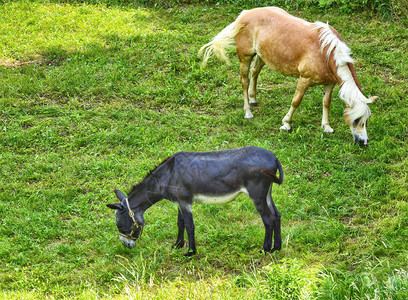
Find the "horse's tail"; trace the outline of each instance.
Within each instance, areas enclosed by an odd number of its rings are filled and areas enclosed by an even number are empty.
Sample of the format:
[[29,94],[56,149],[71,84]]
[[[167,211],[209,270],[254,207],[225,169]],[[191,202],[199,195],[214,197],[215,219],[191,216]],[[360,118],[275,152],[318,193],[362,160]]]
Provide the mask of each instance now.
[[219,59],[223,60],[228,63],[229,61],[227,55],[226,57],[226,52],[227,48],[231,48],[235,41],[234,39],[244,25],[237,25],[237,22],[240,17],[245,11],[243,11],[237,19],[232,23],[226,27],[216,36],[208,43],[201,47],[198,54],[203,56],[203,65],[205,66],[209,58],[215,54]]

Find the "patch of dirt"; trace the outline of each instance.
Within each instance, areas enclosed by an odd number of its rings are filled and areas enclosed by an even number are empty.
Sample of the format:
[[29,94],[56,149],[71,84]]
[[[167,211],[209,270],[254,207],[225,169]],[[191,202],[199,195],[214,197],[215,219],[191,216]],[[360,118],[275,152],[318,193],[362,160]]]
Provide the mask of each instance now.
[[6,60],[0,59],[0,66],[3,66],[11,68],[16,67],[28,65],[35,64],[44,65],[44,61],[41,59],[36,59],[25,61]]

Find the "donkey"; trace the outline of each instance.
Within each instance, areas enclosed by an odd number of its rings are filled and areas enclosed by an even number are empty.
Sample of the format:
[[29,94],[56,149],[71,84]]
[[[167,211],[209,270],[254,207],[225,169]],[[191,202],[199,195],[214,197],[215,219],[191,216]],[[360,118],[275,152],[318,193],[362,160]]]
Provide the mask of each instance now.
[[[265,64],[281,74],[299,78],[290,109],[282,120],[283,124],[280,129],[285,132],[291,130],[291,122],[294,111],[300,104],[305,93],[310,86],[319,85],[324,85],[322,128],[330,134],[334,131],[329,123],[329,110],[333,88],[337,83],[340,87],[339,97],[347,104],[344,113],[346,123],[350,128],[354,137],[354,141],[363,146],[367,146],[368,140],[366,125],[371,114],[368,104],[373,102],[377,97],[366,98],[362,93],[353,65],[353,61],[350,55],[351,51],[334,28],[321,22],[311,23],[291,15],[278,7],[264,7],[242,12],[235,21],[222,30],[213,40],[202,47],[198,53],[204,56],[203,65],[213,54],[228,62],[225,49],[233,44],[235,38],[236,50],[240,63],[241,83],[244,93],[244,104],[245,118],[253,118],[250,108],[250,104],[256,104],[256,90],[257,78],[262,68]],[[253,60],[253,66],[249,78],[250,68]]]
[[[142,233],[144,225],[144,212],[155,203],[163,199],[167,199],[178,204],[178,233],[176,241],[172,248],[182,248],[184,244],[184,232],[187,231],[189,248],[185,256],[196,255],[195,230],[192,212],[192,206],[193,202],[208,204],[226,203],[233,200],[241,193],[247,194],[254,204],[261,217],[265,227],[265,235],[263,247],[264,252],[273,252],[281,249],[281,216],[274,203],[271,194],[273,183],[281,184],[283,180],[283,172],[281,164],[273,153],[264,149],[252,146],[236,149],[212,152],[179,152],[168,158],[132,189],[128,196],[116,189],[115,193],[120,203],[106,205],[110,208],[116,210],[116,224],[119,231],[119,237],[123,245],[129,248],[133,248],[137,239]],[[274,236],[274,244],[272,249],[272,236]],[[279,170],[279,178],[275,175]]]

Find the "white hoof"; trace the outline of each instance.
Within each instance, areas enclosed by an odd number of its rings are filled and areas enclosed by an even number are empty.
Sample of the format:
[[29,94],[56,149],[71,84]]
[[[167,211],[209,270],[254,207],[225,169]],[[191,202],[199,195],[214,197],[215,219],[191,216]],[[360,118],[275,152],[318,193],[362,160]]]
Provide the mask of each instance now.
[[252,119],[253,117],[252,113],[247,111],[245,114],[245,118],[248,119]]
[[287,133],[291,130],[291,126],[288,124],[283,124],[280,128],[280,129],[283,133]]
[[332,133],[335,131],[328,125],[322,125],[322,129],[323,128],[325,133]]

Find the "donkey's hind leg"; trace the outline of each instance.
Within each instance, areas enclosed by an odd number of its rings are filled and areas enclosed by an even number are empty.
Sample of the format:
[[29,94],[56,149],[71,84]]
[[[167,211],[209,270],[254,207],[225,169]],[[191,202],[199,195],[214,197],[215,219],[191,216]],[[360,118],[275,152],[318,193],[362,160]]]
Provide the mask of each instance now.
[[252,66],[251,73],[251,77],[249,85],[249,89],[248,93],[249,99],[249,104],[251,105],[255,105],[257,104],[256,97],[256,92],[257,82],[258,76],[262,68],[265,64],[261,58],[257,55],[255,55],[255,58]]
[[[269,208],[268,202],[272,200],[270,196],[270,190],[271,183],[262,182],[257,184],[250,182],[247,187],[248,192],[250,197],[261,217],[265,227],[265,236],[264,240],[263,249],[266,252],[272,252],[280,249],[281,245],[280,224],[280,219],[278,219],[277,210]],[[275,231],[274,243],[274,247],[272,249],[272,237]]]
[[274,214],[276,218],[276,219],[274,223],[274,230],[273,228],[274,234],[274,246],[271,252],[275,251],[276,250],[280,250],[281,248],[282,241],[281,236],[281,215],[277,208],[276,207],[272,198],[272,185],[274,184],[271,184],[267,195],[267,204],[273,215]]

